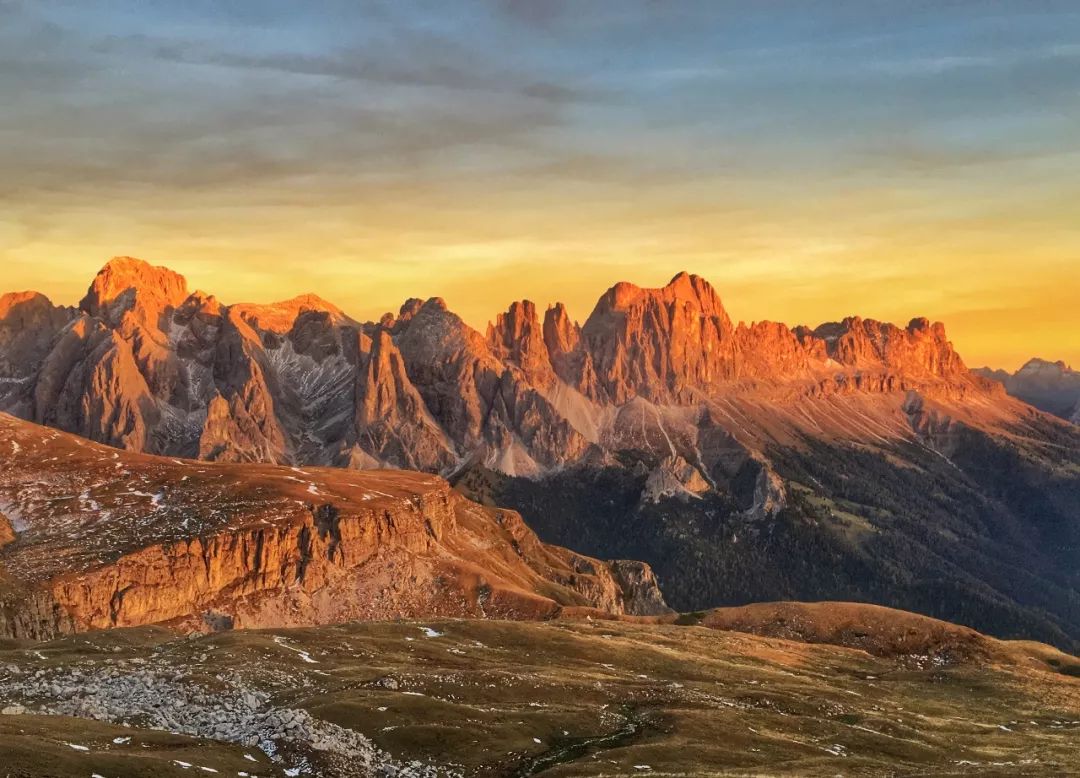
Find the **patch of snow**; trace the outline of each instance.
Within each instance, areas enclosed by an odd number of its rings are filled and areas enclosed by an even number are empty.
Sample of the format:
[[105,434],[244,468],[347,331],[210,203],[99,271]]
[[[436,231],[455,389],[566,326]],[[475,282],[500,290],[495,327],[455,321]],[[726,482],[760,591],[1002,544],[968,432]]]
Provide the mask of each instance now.
[[18,533],[25,531],[29,526],[23,517],[21,511],[15,503],[9,500],[0,500],[0,512],[8,518],[14,531]]
[[424,633],[426,638],[436,638],[444,636],[445,633],[439,632],[429,627],[424,626],[419,628]]
[[75,750],[83,752],[87,752],[91,749],[85,746],[68,742],[70,743],[66,743],[69,747]]
[[318,661],[313,659],[307,651],[287,645],[285,637],[279,636],[274,636],[273,640],[278,645],[298,654],[301,659],[305,662],[317,665]]

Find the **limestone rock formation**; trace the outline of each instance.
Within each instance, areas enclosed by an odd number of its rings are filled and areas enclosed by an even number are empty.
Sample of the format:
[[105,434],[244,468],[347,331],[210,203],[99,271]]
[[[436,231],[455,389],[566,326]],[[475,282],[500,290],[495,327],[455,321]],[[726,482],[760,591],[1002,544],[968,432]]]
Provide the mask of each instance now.
[[715,291],[702,278],[681,273],[663,288],[646,290],[628,283],[619,283],[603,295],[582,329],[604,396],[619,405],[638,395],[652,401],[685,404],[692,401],[698,392],[709,392],[725,381],[735,377],[733,327]]
[[[111,260],[97,275],[78,309],[58,308],[38,294],[7,295],[0,302],[0,410],[131,451],[223,461],[359,467],[404,467],[447,475],[476,464],[516,476],[536,477],[581,463],[639,463],[652,473],[648,500],[711,489],[732,490],[744,462],[767,462],[766,446],[806,436],[863,440],[879,436],[901,439],[921,436],[904,409],[912,392],[931,410],[964,423],[1001,424],[1016,410],[994,395],[996,384],[969,373],[939,325],[917,318],[904,327],[853,317],[812,329],[769,322],[733,325],[717,293],[702,277],[681,273],[657,290],[619,282],[604,294],[582,327],[557,303],[540,316],[532,301],[515,302],[481,335],[448,308],[442,299],[411,300],[378,323],[359,323],[325,300],[307,294],[273,305],[224,304],[202,291],[189,292],[185,280],[174,272],[127,257]],[[766,473],[761,504],[777,511],[784,501]],[[976,414],[966,397],[992,398],[999,415]]]
[[499,314],[494,325],[489,324],[487,339],[494,355],[503,362],[518,368],[533,385],[546,386],[554,383],[555,377],[543,328],[539,320],[534,303],[526,300],[512,303],[507,312]]

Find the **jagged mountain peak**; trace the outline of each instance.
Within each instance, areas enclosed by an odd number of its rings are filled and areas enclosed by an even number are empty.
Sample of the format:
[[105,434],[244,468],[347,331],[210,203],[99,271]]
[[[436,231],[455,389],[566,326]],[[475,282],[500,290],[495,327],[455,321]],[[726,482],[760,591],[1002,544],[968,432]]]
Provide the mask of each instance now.
[[405,300],[399,308],[398,317],[402,318],[413,315],[417,311],[423,306],[424,300],[412,297]]
[[337,306],[312,293],[305,293],[295,297],[269,304],[249,303],[242,303],[229,306],[232,311],[256,326],[279,334],[290,330],[302,315],[312,313],[324,315],[331,324],[357,324]]
[[396,318],[387,313],[380,321],[391,327],[402,327],[423,311],[425,311],[430,315],[438,316],[449,313],[457,318],[449,309],[444,299],[440,297],[431,297],[426,299],[416,298],[407,298],[400,307]]
[[197,289],[188,296],[183,303],[179,306],[178,310],[182,312],[192,313],[199,312],[210,315],[220,315],[223,307],[215,295],[211,294],[199,289]]
[[702,277],[682,270],[674,276],[664,288],[678,299],[694,300],[701,302],[706,302],[717,308],[721,308],[719,295],[711,284]]
[[494,324],[489,323],[487,333],[488,345],[496,356],[518,366],[534,379],[546,383],[554,378],[551,365],[551,359],[541,323],[534,303],[530,299],[512,302],[506,312],[498,314]]
[[161,315],[166,309],[178,307],[189,295],[186,279],[181,275],[163,266],[156,266],[142,260],[127,256],[118,256],[108,261],[97,274],[79,305],[80,309],[89,314],[104,319],[115,326],[127,311],[134,311],[148,323],[152,317]]
[[1073,370],[1064,360],[1053,361],[1041,358],[1031,358],[1016,373],[988,368],[982,368],[972,371],[984,377],[1001,383],[1009,394],[1039,409],[1076,423],[1080,423],[1080,371]]
[[1051,374],[1055,373],[1060,374],[1075,372],[1065,361],[1061,360],[1053,361],[1036,357],[1030,359],[1019,369],[1018,374],[1025,373],[1023,374],[1046,373]]
[[0,295],[0,320],[6,320],[10,317],[32,317],[37,312],[51,310],[55,307],[47,296],[37,291],[10,292]]
[[111,259],[98,271],[81,306],[85,311],[88,304],[104,305],[112,302],[129,290],[133,289],[140,293],[167,300],[176,305],[188,296],[187,282],[183,276],[164,266],[153,265],[143,260],[128,256],[119,256]]
[[589,320],[613,312],[622,312],[654,303],[688,303],[703,315],[720,317],[727,320],[727,314],[724,309],[719,295],[708,281],[699,276],[683,271],[674,276],[666,286],[654,288],[645,288],[626,281],[619,282],[608,289],[598,302]]

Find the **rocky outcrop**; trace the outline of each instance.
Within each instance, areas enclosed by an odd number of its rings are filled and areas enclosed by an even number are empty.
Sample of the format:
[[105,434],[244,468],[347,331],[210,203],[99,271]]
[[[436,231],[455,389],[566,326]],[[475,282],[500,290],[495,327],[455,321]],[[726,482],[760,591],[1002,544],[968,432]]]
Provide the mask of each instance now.
[[917,379],[925,376],[934,379],[959,381],[966,377],[968,371],[946,337],[942,323],[931,323],[925,318],[913,319],[904,330],[892,324],[851,317],[838,324],[825,324],[814,331],[814,336],[824,342],[827,355],[842,365],[894,372],[901,376]]
[[436,615],[547,619],[566,607],[594,608],[614,614],[667,612],[648,566],[604,562],[541,543],[516,513],[472,503],[438,477],[401,471],[314,470],[244,464],[214,464],[122,454],[0,414],[0,446],[13,451],[0,478],[0,507],[21,522],[0,524],[0,635],[39,638],[75,631],[163,623],[195,628],[278,626]]
[[[448,490],[421,494],[391,506],[376,506],[344,516],[334,503],[312,504],[299,515],[277,525],[237,528],[213,535],[148,546],[125,554],[111,564],[85,572],[76,579],[62,577],[52,585],[53,596],[79,627],[94,629],[188,620],[201,614],[226,616],[236,627],[278,622],[272,614],[334,587],[347,588],[342,578],[354,578],[364,565],[390,549],[399,554],[420,555],[436,553],[439,542],[455,529],[453,498]],[[379,609],[377,604],[346,597],[335,602],[330,601],[297,617],[301,622],[341,621],[361,607]],[[349,581],[348,589],[362,590],[363,581]],[[396,609],[389,608],[385,617],[390,618]]]
[[649,472],[641,497],[642,501],[656,503],[665,498],[675,497],[684,499],[697,497],[701,493],[709,490],[710,486],[697,468],[678,455],[672,455],[663,459]]
[[662,598],[657,580],[650,566],[642,562],[633,560],[618,560],[610,563],[616,588],[621,595],[623,610],[627,615],[642,616],[652,616],[671,612]]
[[543,387],[554,384],[555,376],[543,328],[540,322],[533,302],[526,300],[512,303],[506,313],[499,314],[494,325],[489,324],[487,338],[493,354],[503,362],[520,370],[532,385]]
[[381,463],[410,469],[442,471],[454,464],[455,454],[452,444],[436,420],[432,417],[424,400],[410,379],[401,353],[388,330],[380,326],[364,341],[362,363],[357,389],[356,427],[357,437],[356,448],[358,455],[374,465]]
[[646,290],[627,283],[619,283],[603,295],[582,329],[582,336],[589,350],[603,396],[618,405],[638,395],[653,401],[685,404],[736,376],[734,331],[730,320],[714,290],[702,278],[681,273],[663,288]]

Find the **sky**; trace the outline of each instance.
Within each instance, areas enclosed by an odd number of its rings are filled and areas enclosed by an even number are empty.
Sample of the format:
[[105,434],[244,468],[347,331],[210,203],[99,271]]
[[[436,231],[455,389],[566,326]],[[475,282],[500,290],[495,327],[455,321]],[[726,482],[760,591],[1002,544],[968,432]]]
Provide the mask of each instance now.
[[968,364],[1014,368],[1033,355],[1080,364],[1080,3],[1035,0],[762,2],[619,0],[292,1],[0,0],[0,290],[37,289],[60,303],[74,303],[109,256],[132,255],[173,268],[225,302],[267,302],[313,291],[360,319],[375,318],[411,297],[439,296],[478,329],[515,299],[563,303],[583,322],[601,292],[619,280],[658,286],[683,269],[711,280],[735,321],[774,320],[812,325],[854,314],[905,323],[916,315],[942,321]]

